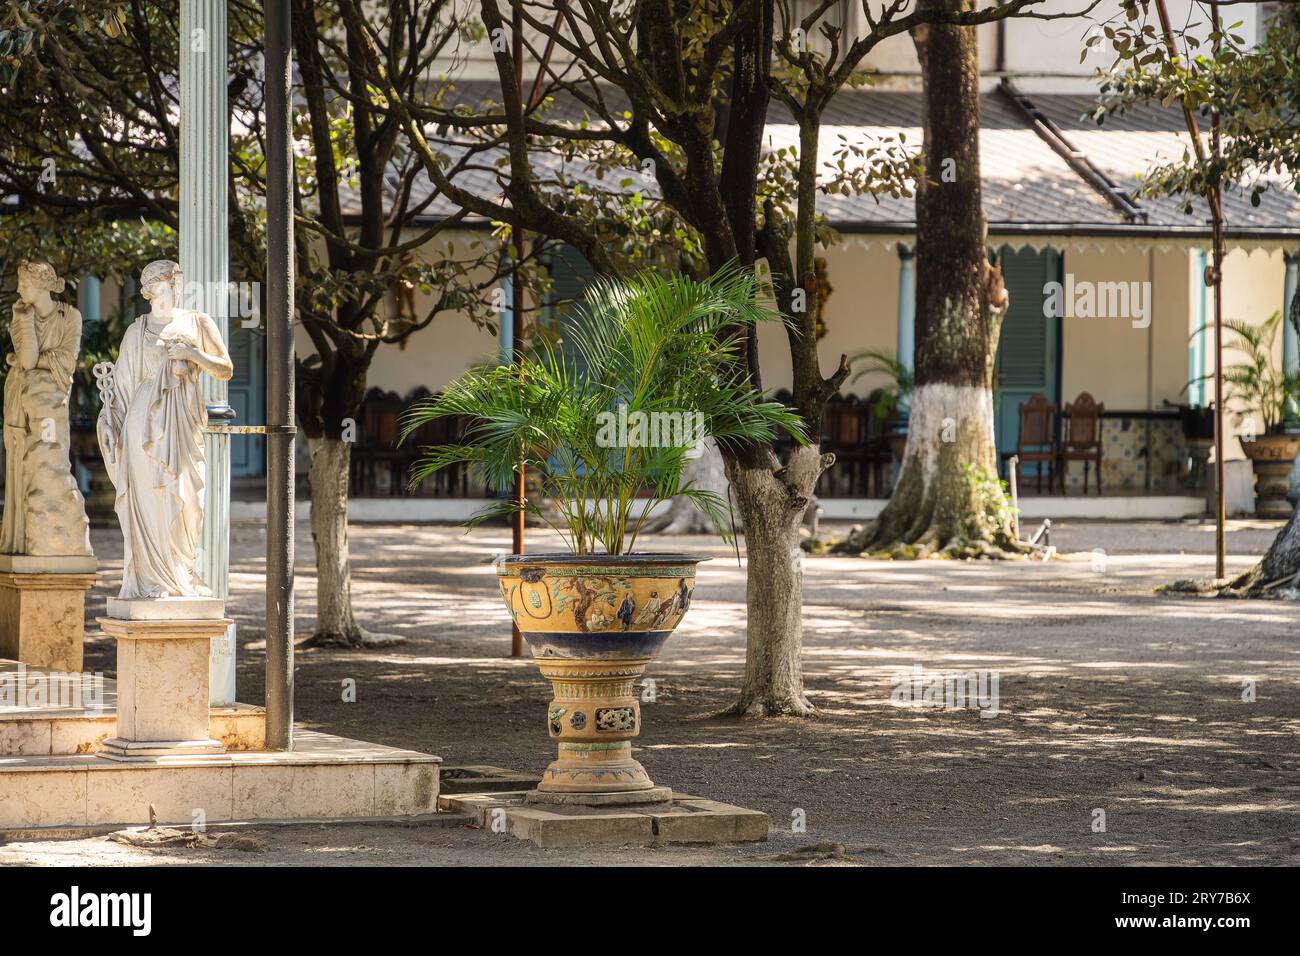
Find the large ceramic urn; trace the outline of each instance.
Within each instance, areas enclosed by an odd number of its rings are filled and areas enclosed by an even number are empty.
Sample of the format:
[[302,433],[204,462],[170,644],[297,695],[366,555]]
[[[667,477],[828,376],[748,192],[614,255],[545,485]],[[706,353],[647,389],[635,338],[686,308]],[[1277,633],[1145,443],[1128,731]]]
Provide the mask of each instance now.
[[1251,460],[1256,479],[1256,516],[1270,518],[1289,518],[1293,509],[1287,497],[1289,490],[1289,477],[1300,450],[1300,436],[1285,434],[1263,434],[1255,437],[1254,441],[1242,441],[1241,446],[1247,458]]
[[672,791],[654,785],[643,766],[631,756],[631,740],[640,732],[641,712],[637,682],[689,608],[699,557],[657,553],[621,555],[538,554],[509,556],[498,562],[497,571],[504,600],[554,693],[547,712],[548,733],[558,744],[558,758],[548,766],[532,799],[548,802],[634,803],[669,799]]

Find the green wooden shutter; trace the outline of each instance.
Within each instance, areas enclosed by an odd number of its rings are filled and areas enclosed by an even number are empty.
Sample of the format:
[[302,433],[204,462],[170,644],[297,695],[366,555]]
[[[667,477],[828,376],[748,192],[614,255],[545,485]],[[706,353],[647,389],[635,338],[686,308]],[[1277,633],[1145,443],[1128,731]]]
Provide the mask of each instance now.
[[998,374],[995,390],[996,437],[999,454],[1015,451],[1019,428],[1018,405],[1025,402],[1035,393],[1041,393],[1059,406],[1059,390],[1057,380],[1057,316],[1044,316],[1045,285],[1058,280],[1059,254],[1051,249],[1038,252],[1031,250],[1014,251],[1003,246],[1001,258],[1003,280],[1009,295],[1009,308],[1003,322],[996,364]]

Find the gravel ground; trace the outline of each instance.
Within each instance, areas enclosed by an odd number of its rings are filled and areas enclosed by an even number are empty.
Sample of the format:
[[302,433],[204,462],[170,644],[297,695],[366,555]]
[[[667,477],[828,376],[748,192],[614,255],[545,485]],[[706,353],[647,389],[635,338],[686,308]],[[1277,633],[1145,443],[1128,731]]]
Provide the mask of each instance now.
[[[1158,594],[1156,584],[1213,573],[1214,528],[1210,523],[1061,522],[1052,531],[1060,556],[1051,562],[896,562],[809,557],[805,572],[805,673],[818,718],[742,721],[707,717],[730,700],[744,666],[744,569],[713,539],[661,539],[646,546],[714,555],[701,570],[693,609],[650,671],[659,699],[647,706],[638,755],[657,781],[678,790],[765,810],[772,818],[770,842],[746,847],[545,850],[479,829],[364,825],[251,829],[261,852],[126,847],[103,838],[0,846],[0,863],[108,865],[171,862],[251,864],[785,864],[1295,864],[1300,862],[1300,651],[1296,605]],[[538,772],[550,757],[542,720],[548,689],[529,661],[508,659],[509,627],[486,562],[510,543],[503,529],[370,525],[353,527],[354,601],[367,627],[407,638],[403,645],[368,651],[300,650],[297,659],[296,715],[302,726],[442,755],[448,764],[483,763]],[[233,529],[232,615],[240,622],[239,698],[262,701],[263,530],[240,522]],[[890,703],[897,673],[919,664],[927,671],[991,671],[999,677],[998,714],[985,719],[975,709],[916,709]],[[1278,522],[1232,522],[1228,569],[1243,570],[1268,546]],[[309,528],[299,527],[298,633],[310,634],[315,597]],[[95,546],[109,572],[89,603],[92,617],[118,582],[121,549],[115,533],[96,532]],[[97,636],[88,645],[88,665],[112,671],[113,647]],[[340,681],[357,679],[358,700],[342,703]],[[541,531],[531,533],[530,550],[554,549]],[[1255,700],[1243,701],[1243,681],[1254,681]]]

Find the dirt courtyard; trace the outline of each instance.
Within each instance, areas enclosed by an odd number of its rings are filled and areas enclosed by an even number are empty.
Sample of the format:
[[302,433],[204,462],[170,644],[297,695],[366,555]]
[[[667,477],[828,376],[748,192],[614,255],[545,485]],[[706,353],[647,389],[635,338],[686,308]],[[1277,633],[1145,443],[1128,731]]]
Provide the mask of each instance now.
[[[1288,602],[1223,600],[1155,593],[1156,584],[1213,573],[1212,523],[1060,523],[1052,530],[1061,557],[1049,562],[901,562],[811,557],[805,563],[805,674],[817,719],[752,721],[706,718],[734,695],[744,664],[744,570],[723,544],[706,538],[648,540],[645,550],[685,550],[714,557],[702,566],[692,610],[647,674],[657,685],[636,754],[657,781],[674,789],[767,811],[773,829],[766,844],[714,848],[541,850],[509,836],[463,827],[359,825],[255,829],[262,852],[131,848],[104,839],[13,843],[0,847],[1,864],[128,864],[132,863],[529,865],[586,862],[651,864],[1300,864],[1300,607]],[[549,690],[528,659],[509,660],[509,623],[487,561],[510,545],[504,528],[468,534],[447,526],[360,525],[352,529],[354,599],[359,616],[371,630],[403,635],[405,644],[369,651],[299,650],[295,715],[302,726],[441,755],[448,764],[489,764],[537,773],[551,757],[543,720]],[[232,615],[239,622],[238,699],[263,702],[263,528],[238,522],[232,530]],[[996,717],[971,709],[906,707],[890,701],[897,674],[916,665],[928,672],[987,671],[999,677]],[[1266,548],[1278,524],[1234,521],[1228,543],[1231,571],[1243,570]],[[309,528],[298,526],[297,628],[301,638],[311,633],[315,585]],[[91,619],[120,582],[120,541],[115,530],[96,531],[94,543],[107,574],[87,604]],[[86,667],[113,672],[114,648],[90,626]],[[541,531],[531,533],[530,551],[556,549]],[[357,700],[345,704],[341,688],[346,678],[356,679]]]

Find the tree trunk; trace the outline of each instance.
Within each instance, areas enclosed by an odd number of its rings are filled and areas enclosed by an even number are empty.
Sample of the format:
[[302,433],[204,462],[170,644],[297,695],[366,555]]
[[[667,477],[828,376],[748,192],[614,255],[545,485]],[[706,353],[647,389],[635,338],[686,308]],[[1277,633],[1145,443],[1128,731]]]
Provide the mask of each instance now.
[[[1007,297],[999,270],[988,262],[986,225],[982,210],[979,149],[980,111],[977,33],[974,27],[934,24],[914,29],[913,38],[922,64],[925,173],[917,191],[917,327],[915,363],[916,387],[912,397],[909,433],[897,485],[878,520],[835,547],[842,552],[888,549],[900,557],[941,553],[951,556],[996,555],[1018,547],[1014,539],[1012,514],[997,478],[991,373]],[[959,11],[973,9],[972,0],[925,0],[921,5]]]
[[800,532],[803,516],[820,474],[835,460],[833,454],[820,455],[815,447],[796,446],[783,469],[766,449],[755,463],[728,458],[727,470],[745,526],[747,635],[745,676],[737,701],[721,714],[745,716],[809,716],[815,712],[804,691],[802,665],[802,585],[803,552],[800,546]]
[[1226,596],[1253,597],[1276,596],[1300,599],[1300,505],[1272,543],[1263,559],[1247,572],[1235,579],[1221,591]]
[[[706,515],[687,498],[679,496],[671,501],[666,509],[647,522],[644,530],[651,533],[668,534],[712,534],[717,532]],[[713,492],[725,500],[730,500],[731,492],[723,459],[716,442],[711,438],[704,441],[701,456],[689,461],[683,472],[683,482],[692,484],[694,488]],[[740,516],[734,509],[731,518],[735,530],[739,531],[744,526]]]
[[352,611],[348,530],[348,496],[351,443],[339,439],[308,437],[308,447],[311,457],[311,467],[309,475],[311,527],[317,566],[317,617],[315,630],[304,646],[344,646],[355,647],[397,643],[403,639],[395,635],[375,634],[360,627],[356,622]]

